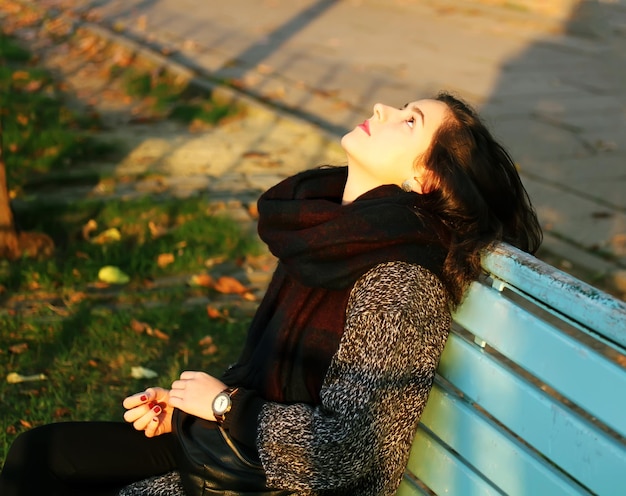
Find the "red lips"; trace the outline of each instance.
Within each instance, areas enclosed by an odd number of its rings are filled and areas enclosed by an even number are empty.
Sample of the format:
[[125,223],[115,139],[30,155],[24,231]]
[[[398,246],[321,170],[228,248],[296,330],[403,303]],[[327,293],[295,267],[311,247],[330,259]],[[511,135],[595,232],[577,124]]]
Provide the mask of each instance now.
[[364,122],[358,125],[358,127],[362,129],[368,136],[370,135],[369,122],[370,121],[366,120]]

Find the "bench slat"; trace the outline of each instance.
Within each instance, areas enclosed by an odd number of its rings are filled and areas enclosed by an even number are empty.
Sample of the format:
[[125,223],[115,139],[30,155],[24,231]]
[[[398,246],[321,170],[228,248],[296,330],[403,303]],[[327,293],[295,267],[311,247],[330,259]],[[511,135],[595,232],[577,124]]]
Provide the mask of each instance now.
[[431,494],[425,491],[414,482],[410,477],[405,474],[405,477],[403,478],[400,486],[394,496],[428,496]]
[[500,243],[482,257],[482,266],[494,276],[532,296],[626,349],[626,304],[587,284],[507,244]]
[[[414,474],[425,484],[437,494],[445,494],[469,496],[500,496],[504,494],[498,490],[485,480],[471,468],[423,429],[418,429],[415,438],[407,467],[410,472]],[[409,496],[413,494],[408,482],[403,482],[396,496]]]
[[[621,494],[626,486],[626,410],[626,372],[618,363],[618,358],[626,356],[626,304],[504,243],[500,243],[483,255],[482,264],[494,281],[494,287],[473,282],[464,302],[453,316],[459,328],[451,334],[438,367],[438,374],[413,445],[407,470],[411,476],[401,484],[400,496],[421,496],[425,491],[409,479],[414,476],[437,494],[497,494],[518,495],[539,494],[608,495]],[[494,288],[510,288],[512,293],[499,291]]]
[[623,369],[600,354],[567,335],[503,297],[497,290],[474,283],[470,289],[465,301],[456,312],[454,317],[456,322],[526,370],[576,404],[584,406],[585,410],[620,434],[626,437],[626,395],[615,392],[626,391],[626,375]]
[[[514,433],[522,438],[554,463],[572,475],[584,485],[599,494],[614,494],[616,484],[626,488],[626,447],[621,442],[561,404],[558,400],[522,378],[492,355],[484,352],[477,346],[456,335],[451,335],[440,362],[439,373],[471,400],[476,402],[486,411]],[[440,431],[446,429],[445,425],[435,428],[427,417],[421,420],[448,444],[454,444]],[[529,494],[558,494],[555,492],[532,492]],[[459,426],[455,425],[447,428],[459,432]],[[440,423],[440,408],[435,422]]]
[[438,385],[433,391],[433,399],[429,410],[424,412],[423,423],[436,437],[500,489],[506,495],[550,494],[589,495],[588,491],[547,463],[541,456],[524,445],[491,419],[481,413],[455,394]]

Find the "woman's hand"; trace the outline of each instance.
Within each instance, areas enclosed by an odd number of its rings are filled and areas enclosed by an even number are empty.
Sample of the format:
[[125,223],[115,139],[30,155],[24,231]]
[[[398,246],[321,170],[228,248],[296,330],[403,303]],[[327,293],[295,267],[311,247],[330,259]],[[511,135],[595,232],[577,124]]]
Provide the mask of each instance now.
[[124,399],[123,405],[127,410],[124,414],[124,418],[127,422],[132,423],[135,429],[144,431],[146,437],[152,437],[171,432],[172,430],[172,421],[173,407],[170,401],[170,391],[157,387],[145,389],[145,391],[128,397]]
[[186,371],[181,374],[180,379],[174,382],[170,391],[170,403],[173,407],[178,408],[187,413],[203,419],[214,421],[215,419],[212,406],[213,400],[217,395],[227,387],[223,382],[203,372]]

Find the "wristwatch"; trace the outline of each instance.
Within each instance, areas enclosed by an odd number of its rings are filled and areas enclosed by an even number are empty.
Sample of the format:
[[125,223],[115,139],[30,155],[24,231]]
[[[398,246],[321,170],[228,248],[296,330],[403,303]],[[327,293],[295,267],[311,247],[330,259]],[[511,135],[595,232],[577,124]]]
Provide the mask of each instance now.
[[238,388],[236,387],[228,387],[217,395],[214,399],[212,404],[213,412],[215,418],[218,423],[221,424],[224,422],[225,416],[230,410],[232,406],[232,396],[237,392]]

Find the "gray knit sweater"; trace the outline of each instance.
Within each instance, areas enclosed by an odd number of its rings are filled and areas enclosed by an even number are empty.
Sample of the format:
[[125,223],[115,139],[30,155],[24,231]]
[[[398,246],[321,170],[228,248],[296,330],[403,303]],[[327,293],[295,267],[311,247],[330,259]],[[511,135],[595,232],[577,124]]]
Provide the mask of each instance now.
[[351,292],[346,315],[346,328],[339,347],[328,371],[321,394],[322,405],[315,408],[300,404],[287,406],[273,403],[266,405],[261,413],[258,446],[270,486],[298,490],[299,494],[392,495],[399,485],[419,418],[427,400],[437,365],[447,337],[451,320],[443,286],[435,276],[419,266],[398,262],[379,265],[360,278]]
[[[303,404],[286,405],[274,403],[267,403],[261,412],[257,443],[269,486],[291,490],[300,495],[394,495],[401,480],[417,425],[431,388],[438,362],[448,335],[451,319],[445,291],[439,279],[422,267],[402,262],[391,262],[376,266],[358,280],[351,292],[346,312],[346,326],[339,348],[332,361],[321,392],[321,405],[316,407]],[[150,481],[150,492],[126,490],[125,495],[160,494],[158,482]],[[171,484],[171,478],[162,480]]]

